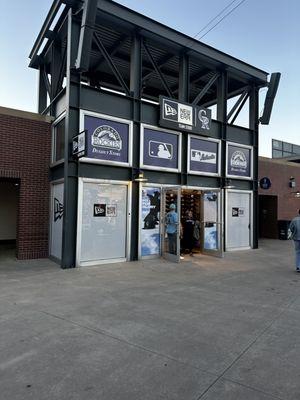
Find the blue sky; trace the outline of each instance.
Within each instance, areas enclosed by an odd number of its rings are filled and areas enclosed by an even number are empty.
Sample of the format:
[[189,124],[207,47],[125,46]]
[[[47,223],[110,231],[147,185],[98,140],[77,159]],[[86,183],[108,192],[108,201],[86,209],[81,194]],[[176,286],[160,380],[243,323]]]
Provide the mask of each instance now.
[[[273,109],[270,126],[260,126],[260,155],[271,156],[271,137],[293,143],[300,144],[300,137],[298,125],[298,98],[300,91],[299,64],[300,60],[299,49],[300,27],[299,21],[300,9],[300,0],[289,0],[285,2],[270,0],[246,0],[237,9],[201,40],[205,43],[268,72],[281,72],[282,76],[280,85]],[[1,77],[0,106],[8,107],[32,111],[37,111],[37,72],[28,68],[28,55],[50,7],[53,0],[0,0],[1,11],[0,16],[0,42],[1,58],[0,69]],[[219,0],[210,2],[198,0],[163,0],[159,1],[147,0],[119,0],[120,3],[187,34],[193,36],[224,8],[231,0]],[[262,111],[263,104],[259,107]]]

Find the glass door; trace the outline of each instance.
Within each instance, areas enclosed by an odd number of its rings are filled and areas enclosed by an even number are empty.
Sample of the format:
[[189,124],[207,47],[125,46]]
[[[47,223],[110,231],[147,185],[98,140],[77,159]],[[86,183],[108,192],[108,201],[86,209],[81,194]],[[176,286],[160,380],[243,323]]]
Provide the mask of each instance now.
[[180,262],[180,206],[181,192],[180,188],[169,187],[162,189],[161,227],[162,227],[161,231],[162,235],[161,239],[162,251],[162,255],[164,258],[174,262]]
[[206,190],[201,192],[202,202],[201,200],[202,206],[201,214],[202,218],[201,221],[202,241],[202,250],[203,254],[214,255],[212,256],[223,257],[223,242],[222,215],[221,198],[221,194],[220,190],[216,190],[210,191]]

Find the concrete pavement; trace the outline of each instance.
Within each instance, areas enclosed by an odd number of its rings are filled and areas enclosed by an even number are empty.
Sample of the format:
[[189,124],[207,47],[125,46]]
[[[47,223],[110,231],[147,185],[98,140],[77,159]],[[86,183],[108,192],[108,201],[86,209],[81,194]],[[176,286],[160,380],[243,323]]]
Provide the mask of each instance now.
[[170,400],[293,400],[300,399],[300,275],[294,272],[294,258],[292,242],[264,240],[259,250],[227,253],[223,259],[201,256],[186,259],[179,265],[160,260],[105,265],[64,271],[48,260],[18,262],[3,253],[0,259],[0,400],[50,399],[77,400]]

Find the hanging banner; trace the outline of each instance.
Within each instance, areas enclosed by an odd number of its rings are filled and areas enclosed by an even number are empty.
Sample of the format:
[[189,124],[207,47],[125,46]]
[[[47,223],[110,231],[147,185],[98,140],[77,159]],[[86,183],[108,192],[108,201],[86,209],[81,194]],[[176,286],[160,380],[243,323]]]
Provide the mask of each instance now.
[[175,131],[174,133],[161,130],[153,129],[145,127],[142,130],[142,139],[143,145],[142,154],[142,158],[141,162],[143,167],[144,167],[162,170],[160,169],[178,171],[180,166],[179,157],[180,136]]
[[141,224],[141,230],[140,234],[141,242],[141,256],[158,255],[160,254],[160,229],[159,225],[160,203],[160,188],[143,187],[142,192],[142,201]]
[[209,134],[211,129],[211,110],[201,107],[196,106],[189,104],[175,101],[176,100],[160,96],[159,100],[160,102],[160,116],[159,125],[165,127],[177,130],[183,130],[195,133]]
[[227,176],[238,177],[251,178],[252,176],[251,170],[252,170],[251,160],[252,156],[252,148],[248,147],[244,147],[234,144],[227,144]]
[[130,126],[129,124],[108,119],[100,118],[88,115],[84,115],[84,128],[86,132],[86,157],[104,161],[109,163],[129,165],[130,163],[129,157],[130,137]]
[[203,139],[193,136],[189,136],[188,141],[188,149],[189,153],[188,162],[188,173],[210,174],[219,175],[219,141],[215,141]]

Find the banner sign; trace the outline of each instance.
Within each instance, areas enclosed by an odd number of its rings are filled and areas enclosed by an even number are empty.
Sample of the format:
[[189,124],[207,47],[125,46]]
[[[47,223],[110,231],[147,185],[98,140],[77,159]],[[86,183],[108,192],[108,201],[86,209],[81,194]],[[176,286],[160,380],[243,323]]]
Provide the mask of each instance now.
[[144,127],[143,132],[143,158],[142,162],[143,166],[152,167],[161,169],[162,168],[174,170],[178,170],[179,166],[179,159],[178,155],[179,151],[179,135],[175,133],[167,132]]
[[158,255],[160,254],[160,226],[159,222],[160,208],[160,188],[143,187],[142,192],[142,201],[141,224],[141,230],[140,234],[141,240],[141,256]]
[[202,139],[195,137],[189,136],[189,161],[188,172],[215,174],[219,174],[219,142]]
[[227,175],[229,176],[244,177],[251,178],[251,155],[252,149],[244,147],[240,147],[239,145],[228,144],[227,151]]
[[179,130],[183,130],[195,133],[208,134],[210,133],[211,125],[211,110],[206,108],[200,107],[185,103],[179,102],[175,100],[161,96],[160,97],[160,118],[159,125],[169,128]]
[[267,190],[271,187],[271,182],[269,178],[268,177],[265,177],[261,178],[259,182],[260,186],[260,188]]
[[107,119],[95,117],[88,115],[84,115],[84,127],[87,133],[86,136],[87,148],[86,153],[86,157],[106,161],[114,162],[124,164],[129,164],[129,124],[119,122]]
[[85,156],[86,152],[86,132],[85,130],[81,132],[78,135],[73,138],[72,145],[72,155],[77,157],[78,158]]

